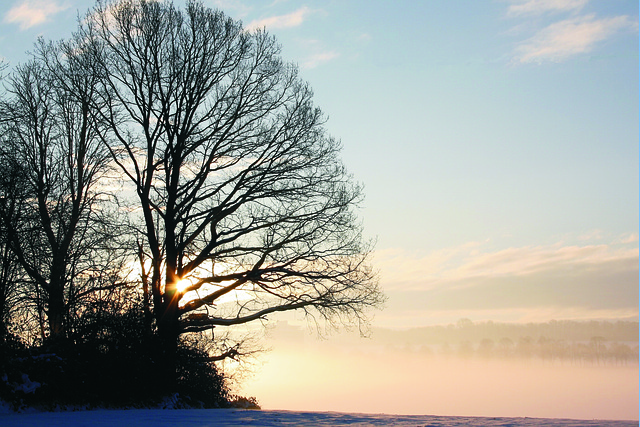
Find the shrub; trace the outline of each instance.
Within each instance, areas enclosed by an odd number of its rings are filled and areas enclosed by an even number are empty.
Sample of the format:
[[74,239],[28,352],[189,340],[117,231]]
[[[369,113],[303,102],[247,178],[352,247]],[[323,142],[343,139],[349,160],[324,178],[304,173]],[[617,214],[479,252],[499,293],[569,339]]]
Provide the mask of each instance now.
[[[91,312],[70,339],[63,342],[48,342],[38,347],[3,346],[3,364],[0,373],[0,397],[18,409],[28,406],[49,410],[70,407],[198,407],[213,408],[230,406],[229,395],[224,378],[202,348],[198,347],[197,340],[179,342],[178,350],[177,379],[174,391],[168,387],[169,382],[159,372],[160,361],[156,360],[159,344],[155,336],[144,333],[142,317],[137,311],[131,310],[123,313],[95,316]],[[176,400],[172,405],[166,404],[168,398]]]

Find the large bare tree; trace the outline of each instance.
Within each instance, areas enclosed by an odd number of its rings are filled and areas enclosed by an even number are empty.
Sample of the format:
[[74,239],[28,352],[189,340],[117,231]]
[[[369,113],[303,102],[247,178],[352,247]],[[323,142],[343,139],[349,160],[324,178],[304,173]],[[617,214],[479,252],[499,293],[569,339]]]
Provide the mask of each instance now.
[[140,254],[144,267],[143,276],[150,293],[155,324],[168,353],[181,333],[262,320],[272,313],[298,309],[321,319],[363,325],[366,308],[379,305],[383,299],[375,273],[369,265],[370,244],[362,239],[361,227],[353,211],[362,197],[362,188],[354,183],[339,159],[340,143],[325,132],[325,117],[312,101],[312,89],[300,79],[296,66],[282,61],[277,41],[263,30],[245,31],[240,23],[195,1],[188,1],[184,11],[165,1],[126,0],[100,3],[89,14],[76,36],[94,56],[94,64],[98,64],[103,107],[94,111],[110,124],[114,140],[107,145],[138,200],[132,212],[139,215]]

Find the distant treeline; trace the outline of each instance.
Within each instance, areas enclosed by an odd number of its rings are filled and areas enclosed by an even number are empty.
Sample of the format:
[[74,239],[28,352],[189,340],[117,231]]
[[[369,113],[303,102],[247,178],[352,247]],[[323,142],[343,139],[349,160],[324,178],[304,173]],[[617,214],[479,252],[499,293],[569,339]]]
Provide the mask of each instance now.
[[468,319],[462,319],[454,324],[431,326],[394,331],[379,328],[375,332],[376,338],[404,341],[418,341],[425,344],[440,344],[444,342],[461,342],[465,341],[478,342],[485,338],[497,341],[505,337],[515,341],[522,337],[529,337],[536,340],[542,337],[553,340],[559,340],[575,342],[588,341],[593,337],[599,336],[610,342],[638,342],[639,326],[638,321],[578,321],[566,320],[558,321],[554,320],[544,323],[501,323],[489,321],[479,322],[473,322]]
[[474,323],[468,319],[461,319],[458,323],[442,326],[431,326],[399,331],[380,329],[374,331],[376,342],[402,350],[449,356],[494,358],[537,358],[545,360],[566,360],[577,363],[612,364],[638,363],[638,331],[639,325],[637,321],[552,321],[545,323],[531,323],[525,324],[485,322]]

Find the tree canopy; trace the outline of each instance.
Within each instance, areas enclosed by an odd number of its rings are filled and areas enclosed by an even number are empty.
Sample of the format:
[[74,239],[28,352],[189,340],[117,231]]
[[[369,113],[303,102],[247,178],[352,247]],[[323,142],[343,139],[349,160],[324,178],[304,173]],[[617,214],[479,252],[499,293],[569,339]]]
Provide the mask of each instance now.
[[[135,190],[142,218],[137,231],[142,238],[145,254],[151,261],[149,280],[156,320],[169,328],[187,332],[215,325],[227,326],[255,320],[275,311],[313,308],[328,319],[338,315],[360,320],[364,309],[381,301],[375,275],[367,263],[370,247],[363,243],[354,208],[362,196],[362,188],[353,182],[338,158],[340,143],[325,132],[323,112],[312,104],[312,89],[299,77],[297,67],[282,60],[276,39],[262,30],[247,33],[239,23],[197,2],[189,2],[184,12],[165,2],[127,1],[99,4],[67,50],[82,48],[88,51],[98,70],[102,108],[95,112],[108,123],[114,137],[106,141],[116,163]],[[226,314],[214,309],[216,302],[227,293],[241,290],[252,295]],[[185,314],[205,308],[210,315],[190,319]],[[190,280],[187,288],[177,289],[179,280]],[[196,298],[189,291],[200,291]]]

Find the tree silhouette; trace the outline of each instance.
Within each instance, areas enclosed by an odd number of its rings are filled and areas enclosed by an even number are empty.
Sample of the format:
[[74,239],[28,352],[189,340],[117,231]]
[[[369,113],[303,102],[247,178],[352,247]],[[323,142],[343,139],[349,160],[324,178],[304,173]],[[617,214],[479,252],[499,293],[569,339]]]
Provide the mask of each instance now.
[[[0,145],[0,169],[4,172],[0,176],[0,348],[0,352],[4,352],[8,329],[17,308],[18,284],[21,272],[18,266],[18,262],[11,248],[9,237],[10,230],[14,227],[18,220],[23,196],[21,189],[25,181],[20,170],[11,159],[10,152],[4,145]],[[0,80],[5,79],[3,73],[9,66],[4,62],[0,60]],[[5,103],[0,101],[0,117],[7,117],[7,112]],[[0,138],[4,140],[7,126],[0,126]],[[0,119],[0,123],[5,121]]]
[[502,337],[499,341],[499,352],[503,357],[507,357],[511,356],[514,348],[514,341],[507,337]]
[[382,303],[376,275],[368,264],[370,245],[364,241],[353,209],[362,198],[362,188],[354,183],[339,160],[340,143],[325,132],[323,113],[313,105],[311,88],[299,78],[296,66],[283,62],[275,39],[262,30],[245,32],[240,23],[191,0],[183,11],[166,2],[125,0],[120,2],[99,2],[76,34],[73,50],[90,54],[98,69],[101,108],[92,111],[108,122],[113,140],[105,140],[112,156],[137,197],[139,254],[158,332],[170,362],[179,334],[263,320],[271,313],[298,309],[326,320],[364,325],[364,309]]
[[98,250],[107,239],[101,213],[97,206],[100,198],[97,181],[105,175],[110,157],[98,135],[104,130],[90,111],[97,103],[92,100],[95,74],[76,61],[70,59],[63,64],[54,60],[60,52],[51,45],[47,46],[42,42],[38,47],[40,56],[16,68],[8,79],[8,99],[3,103],[2,140],[2,163],[7,174],[3,180],[4,196],[0,207],[5,243],[11,250],[11,261],[18,264],[29,279],[32,288],[27,293],[40,319],[43,339],[45,335],[43,320],[46,314],[48,334],[53,340],[67,336],[70,313],[79,300],[89,292],[87,286],[95,283],[95,277],[91,273],[98,269],[103,276],[103,267],[95,268]]
[[4,171],[0,178],[0,224],[0,346],[4,347],[4,342],[11,322],[17,308],[18,283],[22,277],[18,262],[11,248],[9,238],[9,230],[14,227],[19,217],[21,195],[20,190],[22,183],[20,173],[9,160],[2,146],[0,150],[0,168]]

